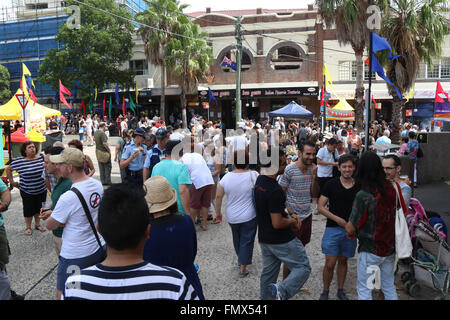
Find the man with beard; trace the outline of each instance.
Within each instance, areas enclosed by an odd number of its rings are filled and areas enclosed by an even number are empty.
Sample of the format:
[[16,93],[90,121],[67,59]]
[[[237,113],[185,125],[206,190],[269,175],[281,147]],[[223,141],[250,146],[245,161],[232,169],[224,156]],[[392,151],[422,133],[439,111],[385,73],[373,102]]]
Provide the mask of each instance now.
[[[316,153],[315,144],[307,140],[304,144],[300,145],[298,156],[298,160],[287,166],[279,182],[279,183],[286,195],[286,206],[287,210],[290,214],[294,214],[300,217],[301,221],[301,228],[295,234],[305,247],[310,242],[312,229],[312,221],[311,198],[318,198],[319,188],[317,180],[317,166],[313,164]],[[289,275],[289,268],[285,263],[283,273],[283,279]]]
[[[347,259],[354,256],[356,249],[357,241],[347,238],[345,227],[351,212],[354,199],[359,190],[353,178],[353,174],[355,170],[356,160],[352,154],[345,154],[338,159],[338,168],[342,176],[334,178],[326,183],[321,193],[318,203],[318,211],[327,218],[327,222],[326,227],[322,241],[322,251],[325,255],[326,259],[323,271],[323,280],[324,288],[319,300],[328,300],[329,288],[333,277],[335,265],[337,261],[337,281],[338,289],[337,296],[339,300],[348,300],[343,288],[347,272]],[[326,207],[328,202],[329,208]]]

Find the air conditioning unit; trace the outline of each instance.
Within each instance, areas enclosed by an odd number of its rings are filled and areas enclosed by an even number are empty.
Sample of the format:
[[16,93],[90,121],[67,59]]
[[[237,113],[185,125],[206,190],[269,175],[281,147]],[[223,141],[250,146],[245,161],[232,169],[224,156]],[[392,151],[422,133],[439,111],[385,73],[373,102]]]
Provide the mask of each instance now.
[[147,79],[147,84],[146,82],[147,88],[153,88],[154,86],[154,79],[152,78],[147,78],[146,81]]

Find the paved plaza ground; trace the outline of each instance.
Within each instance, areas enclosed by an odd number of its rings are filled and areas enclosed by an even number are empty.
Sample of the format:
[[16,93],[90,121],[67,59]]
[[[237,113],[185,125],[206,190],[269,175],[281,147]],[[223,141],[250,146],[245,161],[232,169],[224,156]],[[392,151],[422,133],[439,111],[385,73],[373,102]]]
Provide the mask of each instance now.
[[[18,294],[26,294],[26,300],[55,300],[56,273],[57,257],[53,246],[51,232],[40,232],[34,229],[33,236],[24,236],[25,226],[22,210],[22,203],[18,189],[13,189],[12,194],[12,202],[9,209],[5,214],[5,224],[12,252],[8,269],[12,287]],[[209,224],[206,232],[197,227],[198,247],[196,262],[200,268],[199,276],[202,284],[205,296],[208,300],[259,300],[259,277],[262,266],[260,247],[256,240],[253,258],[253,263],[249,268],[250,274],[245,278],[240,278],[238,265],[232,242],[231,231],[224,214],[224,222],[215,225]],[[321,250],[321,241],[326,222],[325,218],[320,215],[313,215],[312,241],[306,248],[312,270],[311,274],[305,286],[310,292],[303,291],[296,295],[292,300],[317,300],[322,290],[322,270],[325,260]],[[431,209],[443,214],[446,221],[450,227],[450,186],[443,182],[430,185],[420,186],[415,190],[415,196],[420,199],[426,209]],[[356,285],[356,257],[349,260],[348,274],[345,289],[350,299],[357,300]],[[417,299],[432,299],[439,294],[431,289],[422,288],[421,295]],[[99,179],[97,162],[95,158],[95,147],[85,147],[85,153],[92,158],[97,170],[93,177]],[[397,276],[398,292],[400,299],[405,300],[413,299],[404,292],[398,280],[400,274],[403,270],[403,266]],[[112,183],[120,182],[119,168],[117,163],[113,163],[112,174]],[[336,299],[336,285],[334,280],[330,289],[330,299]],[[77,136],[67,136],[62,140],[66,143]],[[109,143],[114,146],[117,138],[111,137]]]

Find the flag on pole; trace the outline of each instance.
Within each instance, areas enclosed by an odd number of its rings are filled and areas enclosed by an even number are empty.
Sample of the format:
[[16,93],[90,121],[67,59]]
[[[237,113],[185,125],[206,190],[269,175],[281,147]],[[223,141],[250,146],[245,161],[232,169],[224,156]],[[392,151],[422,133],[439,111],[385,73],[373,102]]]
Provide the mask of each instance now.
[[74,103],[77,96],[77,88],[76,85],[73,91],[73,94],[71,102],[72,107],[73,106],[73,102]]
[[91,96],[88,104],[89,111],[92,115],[93,111],[93,103],[92,98]]
[[82,109],[83,115],[84,116],[85,116],[86,108],[85,102],[84,99],[83,99],[80,105],[80,113]]
[[136,82],[136,88],[135,92],[136,94],[136,104],[138,104],[138,95],[139,91],[138,90],[138,86]]
[[323,67],[323,73],[325,76],[325,80],[327,84],[327,87],[333,87],[333,85],[331,77],[327,68],[326,64],[324,62]]
[[130,93],[129,98],[130,98],[129,105],[131,110],[133,111],[134,115],[136,115],[136,106],[133,101]]
[[95,88],[95,94],[94,101],[97,101],[97,98],[98,90],[99,89]]
[[125,102],[124,95],[122,101],[122,106],[123,116],[125,116],[125,108],[126,110],[125,106]]
[[439,102],[445,102],[443,98],[443,96],[447,97],[447,100],[450,101],[450,99],[448,93],[444,91],[440,82],[438,80],[437,83],[435,98],[434,102],[436,103]]
[[210,103],[211,105],[211,101],[214,100],[216,104],[217,107],[218,103],[218,102],[214,95],[212,90],[208,87],[209,105]]
[[67,102],[65,97],[64,94],[69,94],[67,95],[71,96],[71,92],[63,85],[60,79],[59,80],[59,100],[64,104],[69,107],[70,110],[71,108],[71,107]]
[[408,102],[410,98],[414,98],[415,90],[414,92],[415,87],[414,84],[413,86],[408,94],[407,93],[406,99],[406,103]]
[[383,68],[376,57],[374,53],[375,52],[383,50],[389,50],[389,54],[388,59],[392,61],[397,58],[402,56],[399,55],[392,57],[392,49],[389,43],[386,39],[379,36],[372,31],[372,52],[370,53],[372,56],[372,67],[371,72],[376,72],[381,78],[394,87],[400,100],[402,100],[402,96],[399,90],[387,77],[384,72]]
[[119,101],[119,86],[117,82],[116,85],[115,92],[116,104],[117,104],[121,103]]
[[112,96],[110,96],[109,105],[109,118],[111,118],[111,114],[112,104]]
[[237,70],[237,66],[236,62],[233,61],[225,56],[221,64],[221,66],[222,66],[230,68],[235,71]]
[[103,110],[102,116],[105,117],[105,99],[106,99],[104,96],[103,103],[103,109],[102,112]]
[[28,88],[30,88],[34,87],[34,83],[31,77],[31,74],[29,70],[23,62],[22,65],[22,71],[23,69],[22,75],[21,86],[23,93],[28,100],[29,96]]

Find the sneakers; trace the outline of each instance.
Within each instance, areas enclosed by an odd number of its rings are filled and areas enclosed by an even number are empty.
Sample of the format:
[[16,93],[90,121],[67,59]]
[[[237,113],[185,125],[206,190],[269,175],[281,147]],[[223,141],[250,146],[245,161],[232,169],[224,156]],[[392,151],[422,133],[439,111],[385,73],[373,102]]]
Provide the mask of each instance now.
[[338,290],[337,294],[337,298],[340,300],[349,300],[349,298],[348,298],[343,290]]
[[241,268],[239,274],[240,278],[242,278],[246,277],[249,273],[250,272],[246,269],[242,270]]
[[25,296],[19,295],[14,291],[12,290],[10,290],[11,298],[11,300],[24,300],[25,298]]
[[320,295],[319,300],[328,300],[328,294],[329,296],[328,292],[322,292]]
[[276,300],[282,300],[281,294],[278,289],[278,285],[276,284],[270,284],[269,287],[270,287],[272,296],[274,296]]

